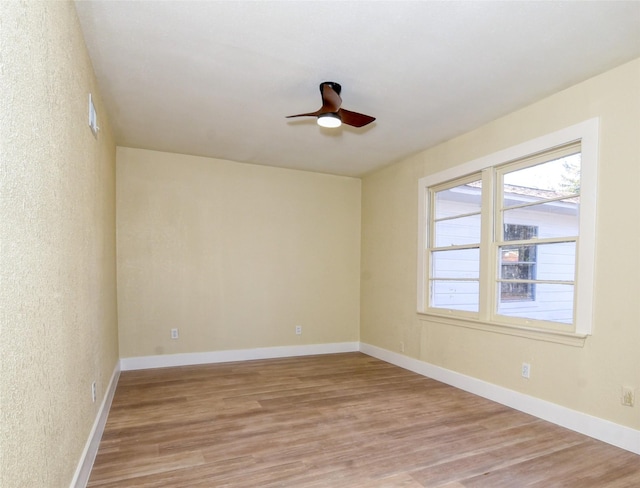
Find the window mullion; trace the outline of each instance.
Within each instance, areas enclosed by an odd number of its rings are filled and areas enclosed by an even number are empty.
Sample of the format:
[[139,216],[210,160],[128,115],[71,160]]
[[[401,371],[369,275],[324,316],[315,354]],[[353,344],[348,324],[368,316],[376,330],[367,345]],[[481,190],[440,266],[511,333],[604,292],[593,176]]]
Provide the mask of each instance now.
[[496,266],[496,258],[492,243],[494,239],[494,226],[493,221],[494,209],[496,204],[494,192],[495,182],[495,174],[493,168],[487,168],[482,171],[482,189],[481,222],[480,263],[480,285],[479,314],[480,320],[488,321],[493,314],[495,295],[494,277]]

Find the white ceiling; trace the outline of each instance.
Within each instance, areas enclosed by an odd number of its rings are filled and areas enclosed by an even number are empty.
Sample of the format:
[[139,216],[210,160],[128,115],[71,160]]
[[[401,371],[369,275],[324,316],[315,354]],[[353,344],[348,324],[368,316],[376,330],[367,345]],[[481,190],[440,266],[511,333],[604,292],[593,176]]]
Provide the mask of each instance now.
[[[118,145],[344,175],[358,176],[465,132],[562,89],[640,56],[640,1],[417,1],[323,1],[77,1],[76,6],[87,44]],[[287,115],[317,110],[322,105],[318,86],[323,80],[341,83],[344,108],[378,117],[375,122],[363,128],[320,129],[313,118],[285,119]]]

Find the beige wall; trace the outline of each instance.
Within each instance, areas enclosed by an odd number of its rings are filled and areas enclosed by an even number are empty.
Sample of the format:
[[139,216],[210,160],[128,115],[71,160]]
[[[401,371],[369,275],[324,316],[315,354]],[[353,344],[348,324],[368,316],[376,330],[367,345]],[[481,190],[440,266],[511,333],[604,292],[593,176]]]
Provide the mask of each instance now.
[[[640,274],[640,88],[640,60],[636,60],[550,97],[530,106],[363,178],[361,338],[363,342],[398,352],[403,341],[408,356],[640,430],[640,398],[633,409],[620,404],[621,385],[640,387],[640,306],[638,278]],[[595,279],[594,332],[582,348],[435,323],[416,313],[418,178],[466,162],[585,120],[600,116],[600,155]],[[532,376],[528,381],[520,377],[520,365],[526,361],[532,364]]]
[[[1,157],[0,224],[1,228],[0,337],[0,487],[68,487],[87,440],[108,383],[118,360],[115,281],[115,148],[104,113],[98,103],[102,131],[97,142],[87,126],[89,91],[97,96],[97,87],[72,2],[0,2],[0,135]],[[91,384],[95,379],[98,389],[98,402],[92,403]]]
[[[331,343],[359,340],[360,180],[190,156],[119,147],[117,151],[117,219],[118,299],[121,357],[212,351],[276,346]],[[179,328],[179,340],[170,340],[170,328]],[[295,325],[303,325],[303,334],[297,337],[294,332]]]

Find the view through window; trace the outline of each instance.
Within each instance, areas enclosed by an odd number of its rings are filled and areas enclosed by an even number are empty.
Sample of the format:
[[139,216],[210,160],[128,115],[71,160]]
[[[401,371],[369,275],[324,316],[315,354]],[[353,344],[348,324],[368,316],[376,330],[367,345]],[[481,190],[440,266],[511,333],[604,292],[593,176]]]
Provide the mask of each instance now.
[[[591,254],[591,260],[583,258],[582,265],[587,276],[593,275],[587,266],[592,265],[594,215],[585,216],[580,213],[584,187],[584,151],[582,139],[575,140],[493,164],[471,165],[475,171],[446,179],[437,175],[421,179],[421,199],[424,209],[420,232],[424,239],[419,302],[422,306],[419,311],[506,325],[548,328],[555,330],[579,331],[582,327],[576,327],[578,286],[591,288],[591,282],[578,283],[579,256],[578,249],[586,239],[586,253]],[[588,176],[586,180],[588,194],[595,199],[595,158],[591,145],[587,144]],[[456,175],[453,170],[445,175]],[[592,209],[595,202],[588,202]]]

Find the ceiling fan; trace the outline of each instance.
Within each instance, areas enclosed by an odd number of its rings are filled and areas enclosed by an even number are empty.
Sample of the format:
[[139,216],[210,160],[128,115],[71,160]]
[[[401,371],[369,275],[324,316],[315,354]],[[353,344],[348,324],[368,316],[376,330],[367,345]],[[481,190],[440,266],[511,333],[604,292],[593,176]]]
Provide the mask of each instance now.
[[317,122],[319,126],[333,128],[338,127],[343,123],[355,127],[362,127],[376,120],[374,117],[340,108],[342,101],[340,95],[341,89],[341,85],[335,82],[326,81],[319,85],[322,98],[322,106],[318,111],[314,112],[300,114],[287,116],[289,118],[307,116],[314,116],[318,118]]

